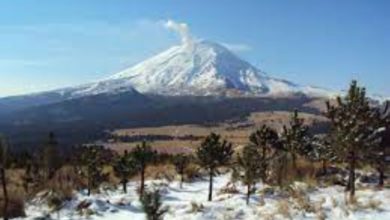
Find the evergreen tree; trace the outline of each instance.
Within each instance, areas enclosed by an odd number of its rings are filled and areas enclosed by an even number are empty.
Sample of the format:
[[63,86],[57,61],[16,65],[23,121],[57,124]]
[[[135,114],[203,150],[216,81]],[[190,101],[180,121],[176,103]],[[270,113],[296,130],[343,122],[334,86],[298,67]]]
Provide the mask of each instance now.
[[127,185],[129,178],[130,178],[137,173],[137,170],[135,162],[132,156],[127,152],[129,151],[125,151],[123,155],[119,156],[118,157],[114,162],[113,169],[115,174],[119,179],[120,177],[121,185],[122,183],[124,193],[127,193]]
[[383,139],[380,145],[380,147],[378,151],[377,169],[379,174],[379,177],[378,186],[383,189],[385,178],[386,163],[388,163],[389,162],[385,159],[389,157],[389,155],[388,151],[390,144],[390,125],[388,124],[386,128],[386,130],[383,134]]
[[377,133],[378,128],[375,122],[375,113],[370,106],[369,101],[366,96],[366,89],[358,86],[356,81],[353,81],[346,96],[343,98],[338,97],[336,105],[331,105],[327,101],[327,116],[331,121],[331,134],[333,142],[333,147],[337,148],[337,156],[344,161],[347,161],[349,165],[349,173],[348,182],[346,190],[350,192],[350,198],[353,199],[355,192],[355,171],[358,160],[362,160],[367,150],[378,144],[378,137],[379,133]]
[[209,174],[209,191],[208,200],[212,202],[213,181],[213,177],[215,174],[216,169],[220,166],[226,165],[230,160],[233,154],[232,144],[227,142],[226,140],[221,141],[221,136],[214,133],[211,133],[202,143],[200,147],[198,148],[196,153],[198,161],[201,167],[205,168]]
[[91,190],[98,188],[102,180],[103,174],[102,172],[104,163],[103,152],[103,147],[101,146],[86,146],[81,148],[81,154],[80,159],[82,166],[80,170],[81,174],[87,179],[87,188],[88,192],[87,193],[89,197],[91,194]]
[[379,107],[375,108],[374,113],[374,122],[373,120],[374,127],[378,128],[374,134],[380,136],[380,142],[376,145],[372,145],[368,152],[368,156],[371,163],[377,169],[379,178],[378,185],[379,187],[383,187],[385,178],[386,158],[387,149],[390,144],[390,122],[389,101],[387,101],[383,109]]
[[243,172],[243,174],[240,179],[241,179],[243,183],[247,186],[247,190],[246,203],[249,204],[249,200],[252,190],[253,192],[252,186],[254,186],[257,181],[261,179],[264,174],[263,170],[264,168],[263,163],[261,163],[262,159],[263,159],[261,154],[258,150],[254,145],[246,145],[243,150],[242,155],[238,155],[238,159],[237,160],[239,167]]
[[2,186],[3,196],[3,216],[2,216],[4,220],[8,220],[9,219],[8,214],[8,206],[9,200],[7,186],[6,176],[7,156],[8,145],[4,137],[0,135],[0,177]]
[[304,120],[298,116],[298,112],[299,111],[295,110],[290,119],[290,123],[288,127],[286,126],[283,127],[283,131],[281,137],[282,144],[285,151],[291,156],[293,170],[297,172],[297,167],[296,162],[298,155],[308,155],[311,150],[310,147],[310,142],[308,130],[308,126],[304,125]]
[[132,157],[134,158],[136,166],[139,171],[141,176],[140,189],[140,197],[142,198],[143,195],[145,190],[145,172],[148,165],[150,163],[156,158],[157,152],[153,150],[152,150],[151,146],[144,141],[143,141],[141,145],[137,145],[137,146],[132,153]]
[[141,196],[141,200],[142,206],[147,218],[147,220],[161,220],[163,219],[163,215],[169,210],[167,209],[162,208],[161,195],[159,190],[155,190],[153,191],[146,191],[142,197]]
[[313,137],[312,142],[312,150],[309,155],[309,158],[312,160],[317,161],[322,163],[322,173],[326,175],[327,171],[328,162],[332,162],[336,160],[336,155],[337,155],[334,148],[332,147],[331,142],[329,135],[317,135]]
[[273,148],[278,144],[279,140],[278,133],[273,129],[265,125],[263,125],[260,129],[251,134],[249,138],[251,144],[252,144],[257,147],[261,156],[261,160],[259,160],[261,164],[262,167],[261,172],[262,181],[265,182],[267,181],[267,173],[269,165],[269,163],[272,158],[272,157],[271,153]]
[[177,154],[179,155],[175,155],[173,159],[173,163],[175,167],[176,171],[180,176],[181,177],[180,184],[180,188],[183,188],[184,176],[185,169],[186,169],[190,162],[190,157],[186,155],[182,154]]

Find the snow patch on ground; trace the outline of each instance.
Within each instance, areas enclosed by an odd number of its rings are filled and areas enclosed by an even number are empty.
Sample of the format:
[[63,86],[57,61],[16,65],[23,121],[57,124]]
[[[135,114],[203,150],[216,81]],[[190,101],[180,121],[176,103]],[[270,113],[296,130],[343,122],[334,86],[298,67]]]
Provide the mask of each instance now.
[[[307,203],[316,208],[314,212],[305,211],[301,204],[296,200],[273,193],[263,193],[261,197],[259,191],[265,190],[266,186],[259,184],[256,192],[251,198],[249,206],[245,204],[245,186],[237,185],[239,193],[233,194],[221,193],[221,189],[225,188],[230,181],[230,173],[215,178],[214,187],[214,202],[207,202],[208,186],[208,180],[203,180],[184,184],[184,188],[180,189],[178,182],[169,182],[161,180],[147,181],[148,187],[158,186],[161,190],[163,197],[163,205],[169,207],[169,212],[165,215],[165,219],[197,220],[204,219],[243,219],[247,220],[268,219],[320,219],[321,216],[330,219],[340,220],[345,219],[390,219],[390,189],[379,191],[369,189],[357,191],[357,205],[349,205],[345,203],[346,195],[342,187],[336,186],[315,189],[311,190],[302,183],[296,183],[297,188],[302,185],[301,189],[307,188]],[[64,220],[70,219],[123,220],[132,219],[136,220],[145,218],[136,190],[138,186],[138,182],[129,182],[128,187],[128,194],[123,194],[121,188],[115,189],[101,189],[101,193],[93,195],[88,197],[84,191],[78,192],[73,200],[69,202],[58,212],[52,213],[43,200],[35,199],[28,203],[26,208],[27,220],[36,219],[51,213],[52,218]],[[80,215],[76,208],[81,202],[90,203],[87,211],[92,214],[88,217]]]

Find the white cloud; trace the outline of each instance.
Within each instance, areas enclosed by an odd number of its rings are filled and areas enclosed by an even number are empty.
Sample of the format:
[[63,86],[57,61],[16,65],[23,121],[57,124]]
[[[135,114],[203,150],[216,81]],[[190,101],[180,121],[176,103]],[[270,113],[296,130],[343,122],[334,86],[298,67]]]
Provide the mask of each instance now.
[[253,48],[250,46],[246,44],[242,44],[240,43],[236,44],[228,43],[222,43],[222,45],[223,45],[230,50],[234,52],[244,52],[251,51]]
[[182,44],[189,46],[191,46],[193,43],[193,39],[190,33],[189,26],[185,23],[180,23],[172,20],[168,20],[164,22],[164,27],[165,27],[178,33],[179,33],[182,41]]

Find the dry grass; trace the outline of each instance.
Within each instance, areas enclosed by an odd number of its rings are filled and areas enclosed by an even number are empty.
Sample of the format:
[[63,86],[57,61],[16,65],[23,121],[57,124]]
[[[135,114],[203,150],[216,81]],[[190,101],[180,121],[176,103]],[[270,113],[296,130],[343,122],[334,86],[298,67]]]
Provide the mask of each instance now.
[[272,220],[276,219],[274,218],[274,214],[270,214],[266,213],[265,214],[261,213],[259,214],[259,218],[266,220]]
[[368,202],[367,202],[365,206],[367,209],[376,210],[381,210],[381,208],[382,202],[378,200],[376,200],[372,198],[370,198]]
[[[12,191],[9,191],[9,199],[7,211],[7,214],[9,218],[25,217],[25,211],[24,200],[23,196],[20,195]],[[3,211],[4,200],[2,194],[0,197],[0,217],[3,217],[4,215]]]
[[[252,122],[256,124],[267,124],[267,125],[272,127],[277,130],[278,130],[282,129],[283,125],[287,124],[290,118],[291,114],[291,112],[283,111],[273,111],[271,112],[257,112],[253,113],[248,117],[248,121]],[[311,125],[316,122],[324,122],[328,119],[323,116],[300,112],[299,116],[305,120],[305,124],[310,126]]]
[[85,187],[86,183],[84,179],[80,177],[81,176],[77,174],[72,167],[68,166],[64,166],[56,172],[55,176],[49,181],[48,186],[50,189],[64,197],[64,199],[71,199],[73,196],[73,190],[78,190]]
[[324,209],[323,208],[324,203],[325,205],[326,199],[324,198],[325,197],[321,198],[322,199],[314,203],[314,211],[316,214],[316,219],[319,220],[323,220],[327,219],[327,215]]
[[194,181],[192,180],[198,179],[202,177],[202,173],[200,172],[200,168],[197,164],[193,163],[190,163],[186,168],[184,172],[185,174],[186,180],[189,182]]
[[226,186],[222,188],[218,191],[217,195],[228,194],[238,194],[239,192],[239,190],[233,185],[229,185],[231,186]]
[[[212,132],[218,133],[224,138],[233,143],[234,146],[239,146],[247,144],[249,135],[256,129],[263,125],[267,125],[278,130],[288,123],[291,113],[286,111],[273,111],[271,112],[256,112],[252,113],[244,120],[237,122],[226,122],[213,126],[187,125],[152,127],[146,127],[127,129],[119,129],[113,132],[114,135],[119,136],[128,136],[132,137],[153,135],[154,136],[159,135],[175,137],[177,139],[169,140],[155,140],[152,145],[166,153],[172,153],[184,151],[189,152],[198,147],[203,139]],[[313,125],[314,123],[327,121],[323,116],[305,113],[301,113],[300,117],[304,118],[307,125]],[[119,151],[122,151],[138,144],[137,142],[127,143],[115,142],[117,143],[107,143],[106,145],[112,149]],[[178,139],[187,136],[196,137],[196,140],[188,140]]]
[[292,186],[289,190],[290,197],[294,200],[294,208],[305,211],[307,213],[312,213],[316,212],[315,204],[310,199],[308,195],[307,194],[307,189],[306,187],[302,187],[296,186],[293,188]]
[[[24,202],[27,195],[26,194],[23,188],[22,183],[22,178],[23,170],[19,169],[12,169],[6,171],[7,184],[7,188],[9,200],[7,211],[9,218],[23,217],[25,216],[24,207]],[[3,212],[3,206],[4,200],[2,191],[0,191],[0,216],[2,217],[4,213]]]
[[310,190],[315,189],[318,185],[318,183],[316,175],[319,169],[321,169],[318,164],[306,160],[302,158],[298,158],[296,162],[297,170],[293,168],[292,160],[288,158],[288,161],[280,161],[286,164],[282,170],[278,161],[273,161],[271,165],[271,169],[272,171],[269,176],[268,182],[277,186],[279,178],[282,182],[282,188],[288,188],[289,185],[294,182],[297,181],[306,183]]
[[[173,155],[182,153],[184,154],[188,154],[193,153],[194,149],[200,145],[201,141],[197,141],[177,140],[158,140],[160,141],[155,141],[151,142],[152,148],[158,152],[158,153],[167,154]],[[127,150],[131,149],[135,147],[140,143],[138,142],[128,143],[120,142],[117,142],[113,143],[107,143],[104,145],[108,148],[120,153],[122,153],[126,150]]]
[[204,208],[203,204],[199,203],[201,204],[199,204],[195,202],[191,202],[191,208],[190,213],[194,213],[201,212],[205,209]]
[[150,179],[165,179],[169,181],[170,181],[174,180],[177,174],[173,165],[168,163],[166,164],[160,164],[148,166],[146,172],[146,177]]
[[286,168],[283,170],[279,170],[278,165],[273,163],[272,168],[273,171],[269,177],[269,182],[277,185],[278,175],[282,176],[283,185],[281,186],[286,189],[292,183],[296,181],[306,183],[309,191],[314,190],[318,185],[318,180],[316,176],[317,172],[321,169],[319,164],[308,161],[302,158],[298,158],[296,162],[298,168],[295,170],[292,165],[292,161],[289,161]]
[[24,170],[20,169],[10,169],[6,171],[7,187],[9,194],[13,194],[19,197],[21,197],[23,198],[27,196],[24,190],[23,186],[23,182],[22,178],[24,173]]
[[339,205],[338,204],[337,199],[332,196],[331,199],[332,207],[335,208]]
[[312,201],[310,201],[309,197],[303,193],[298,196],[297,195],[294,199],[297,206],[296,208],[299,210],[303,210],[307,213],[312,213],[316,212],[314,205]]
[[296,175],[295,179],[307,183],[308,185],[315,186],[317,185],[317,180],[316,176],[317,174],[322,168],[320,163],[316,163],[309,161],[301,158],[297,160],[297,167],[298,171],[294,173]]
[[327,217],[326,213],[322,210],[317,212],[316,213],[316,219],[319,220],[326,220],[327,218]]
[[285,200],[281,200],[277,205],[277,209],[275,214],[279,214],[281,215],[285,218],[292,219],[292,215],[290,209],[289,202]]
[[361,200],[360,200],[358,196],[356,196],[351,200],[352,199],[347,199],[345,200],[346,206],[349,209],[353,211],[362,211],[371,210],[378,211],[382,211],[381,205],[382,207],[382,202],[371,197],[367,200],[369,201],[364,202]]

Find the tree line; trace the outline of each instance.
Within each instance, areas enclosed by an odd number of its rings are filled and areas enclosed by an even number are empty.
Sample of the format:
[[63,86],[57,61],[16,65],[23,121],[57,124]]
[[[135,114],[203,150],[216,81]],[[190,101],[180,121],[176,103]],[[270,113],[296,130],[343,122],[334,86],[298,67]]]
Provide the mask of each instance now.
[[[168,157],[180,176],[180,185],[182,189],[186,169],[190,163],[195,163],[207,173],[209,184],[208,202],[213,200],[213,179],[218,173],[218,169],[223,166],[231,168],[234,176],[246,186],[246,202],[249,203],[256,184],[260,182],[277,185],[281,188],[288,186],[291,180],[286,177],[288,172],[293,172],[298,176],[303,171],[299,169],[298,162],[301,159],[322,164],[321,175],[326,175],[330,165],[347,164],[348,180],[344,187],[352,200],[355,194],[356,170],[362,163],[371,165],[377,169],[378,175],[378,186],[383,188],[385,176],[387,147],[389,146],[389,136],[390,117],[388,113],[388,103],[383,106],[372,104],[366,94],[365,88],[358,86],[357,82],[353,80],[347,93],[343,97],[339,97],[333,102],[327,102],[327,110],[324,115],[330,120],[330,129],[326,134],[314,135],[296,110],[290,116],[289,124],[285,125],[282,130],[278,131],[271,127],[263,125],[249,136],[248,144],[240,150],[233,149],[233,144],[226,140],[216,133],[212,133],[204,139],[192,155],[181,154]],[[7,154],[8,143],[5,137],[0,137],[0,179],[2,184],[3,198],[3,218],[8,219],[7,213],[8,199],[6,172],[13,164],[17,164],[24,169],[23,184],[26,192],[37,186],[46,186],[49,181],[64,164],[71,164],[77,174],[86,181],[87,195],[91,194],[105,179],[104,167],[110,165],[114,173],[120,181],[124,193],[128,193],[127,184],[132,177],[139,175],[139,196],[149,219],[161,219],[166,211],[161,208],[161,197],[158,191],[151,192],[145,189],[145,173],[149,165],[164,158],[155,151],[148,142],[143,141],[134,148],[127,150],[122,154],[118,154],[101,146],[90,145],[75,148],[70,158],[61,157],[58,151],[58,142],[51,132],[41,151],[37,152],[33,155],[26,153],[13,157]]]

